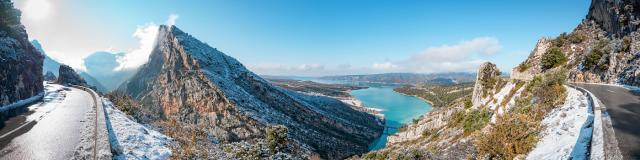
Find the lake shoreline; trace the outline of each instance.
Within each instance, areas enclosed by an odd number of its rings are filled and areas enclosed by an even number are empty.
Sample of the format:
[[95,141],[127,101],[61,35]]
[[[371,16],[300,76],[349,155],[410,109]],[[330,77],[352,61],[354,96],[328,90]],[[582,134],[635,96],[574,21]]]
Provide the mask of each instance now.
[[411,95],[400,92],[394,90],[394,92],[407,96],[414,97],[426,102],[427,103],[429,103],[429,105],[435,108],[437,107],[432,104],[435,104],[431,101],[423,98],[416,95]]

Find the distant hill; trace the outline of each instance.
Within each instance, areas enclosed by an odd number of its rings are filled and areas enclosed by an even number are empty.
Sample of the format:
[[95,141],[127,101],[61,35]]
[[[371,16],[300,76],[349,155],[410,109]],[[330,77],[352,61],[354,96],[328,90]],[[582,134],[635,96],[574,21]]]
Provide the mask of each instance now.
[[96,52],[91,54],[84,59],[84,64],[87,70],[86,72],[91,75],[95,78],[97,82],[102,83],[108,92],[115,89],[134,74],[136,70],[135,69],[117,70],[116,69],[120,64],[117,60],[125,54],[123,53],[116,53],[106,52],[100,51],[102,52]]
[[473,82],[476,77],[476,73],[454,72],[449,73],[434,73],[428,74],[406,73],[387,73],[381,74],[359,75],[330,76],[320,77],[321,79],[336,80],[348,81],[367,82],[386,83],[409,84],[431,83],[446,84],[453,84],[469,82]]

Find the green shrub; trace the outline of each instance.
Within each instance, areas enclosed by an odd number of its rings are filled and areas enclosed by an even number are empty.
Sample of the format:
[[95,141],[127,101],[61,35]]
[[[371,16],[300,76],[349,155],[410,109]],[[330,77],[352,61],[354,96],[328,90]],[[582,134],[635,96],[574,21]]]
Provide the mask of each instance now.
[[468,97],[464,97],[464,108],[467,109],[472,107],[473,105],[472,100],[470,96],[466,96]]
[[[585,68],[590,69],[598,69],[606,70],[608,66],[604,65],[597,67],[599,65],[599,61],[609,53],[607,52],[611,49],[608,46],[609,42],[606,38],[597,42],[590,52],[585,58],[583,64]],[[622,50],[626,50],[624,45],[625,41],[623,38],[623,43]],[[626,47],[626,48],[630,48],[628,47]]]
[[523,62],[517,66],[517,68],[519,72],[523,72],[530,68],[530,66],[526,61],[524,62]]
[[447,122],[447,127],[450,127],[448,128],[459,126],[464,119],[465,117],[465,110],[459,110],[453,113],[452,113],[451,117]]
[[550,108],[563,103],[566,96],[566,90],[563,85],[565,84],[567,77],[567,70],[561,70],[555,72],[544,74],[544,80],[540,88],[536,91],[534,96],[538,97],[538,102],[542,107],[546,107]]
[[437,129],[426,129],[422,132],[422,136],[424,137],[428,137],[433,135],[437,135],[438,131]]
[[450,120],[448,121],[447,126],[450,127],[461,127],[464,129],[464,133],[468,135],[469,134],[484,127],[489,121],[492,115],[490,111],[485,108],[481,109],[475,109],[468,112],[464,111],[466,110],[461,110],[453,113]]
[[267,147],[268,147],[271,154],[273,154],[284,151],[287,147],[288,139],[288,128],[282,125],[278,125],[274,126],[270,126],[267,130],[266,132],[267,134],[266,139],[267,143]]
[[567,41],[568,37],[566,32],[561,33],[556,39],[555,39],[551,41],[552,45],[556,47],[563,47],[564,45]]
[[584,61],[584,67],[588,69],[593,69],[598,63],[602,57],[603,56],[603,52],[599,49],[592,49],[589,55],[587,55]]
[[486,109],[477,109],[479,110],[474,110],[470,112],[465,116],[464,123],[464,132],[465,134],[469,134],[484,127],[489,121],[491,118],[492,114]]
[[567,58],[561,49],[557,47],[553,47],[543,54],[542,61],[542,67],[544,70],[554,68],[563,64],[568,60]]
[[583,34],[577,33],[573,32],[575,33],[570,34],[568,38],[568,41],[575,44],[580,43],[582,43],[586,38],[587,37]]

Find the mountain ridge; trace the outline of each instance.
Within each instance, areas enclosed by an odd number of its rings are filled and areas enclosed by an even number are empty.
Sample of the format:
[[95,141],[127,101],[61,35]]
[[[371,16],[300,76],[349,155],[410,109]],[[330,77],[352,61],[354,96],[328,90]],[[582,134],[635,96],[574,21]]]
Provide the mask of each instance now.
[[[375,116],[355,110],[348,105],[337,100],[325,97],[304,95],[275,86],[247,69],[237,60],[198,40],[174,26],[167,26],[162,25],[159,29],[158,37],[154,48],[147,63],[143,65],[133,77],[117,89],[125,92],[142,103],[142,107],[149,110],[155,115],[161,115],[150,119],[165,119],[178,118],[181,122],[189,124],[204,124],[213,130],[213,134],[222,142],[241,142],[263,137],[265,128],[270,125],[279,124],[286,126],[293,141],[303,146],[311,147],[314,152],[319,153],[321,157],[332,159],[344,158],[353,154],[366,152],[368,143],[381,134],[382,128]],[[184,110],[191,110],[185,114]]]

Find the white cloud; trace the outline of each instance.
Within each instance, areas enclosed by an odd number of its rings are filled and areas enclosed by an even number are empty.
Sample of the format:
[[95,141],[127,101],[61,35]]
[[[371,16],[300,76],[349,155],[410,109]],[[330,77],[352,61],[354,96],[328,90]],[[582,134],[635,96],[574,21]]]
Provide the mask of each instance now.
[[492,37],[479,37],[471,40],[463,41],[453,45],[444,45],[426,48],[423,52],[416,54],[407,59],[399,61],[379,64],[373,64],[372,68],[380,70],[399,69],[404,72],[417,72],[422,73],[445,72],[475,72],[475,70],[484,60],[482,58],[494,54],[500,51],[502,47],[497,39]]
[[389,70],[398,69],[399,67],[399,66],[390,62],[387,62],[383,63],[374,63],[372,66],[373,69],[380,70]]
[[462,60],[466,58],[471,54],[491,55],[497,52],[502,48],[499,42],[496,38],[488,37],[480,37],[467,41],[463,41],[457,44],[453,45],[444,45],[436,47],[430,47],[424,50],[422,53],[414,55],[411,59],[423,61],[455,61]]
[[311,64],[291,65],[271,64],[258,64],[256,65],[252,65],[248,66],[250,69],[255,71],[262,72],[298,72],[313,71],[324,70],[325,66],[324,65],[316,64]]
[[[144,64],[148,61],[149,56],[155,46],[157,34],[158,34],[159,26],[152,22],[151,22],[141,26],[138,26],[136,30],[133,34],[133,37],[137,39],[139,44],[138,48],[132,49],[121,58],[118,59],[120,66],[114,69],[117,70],[130,69],[134,69]],[[176,20],[180,17],[176,14],[172,14],[168,16],[168,18],[165,23],[168,25],[175,25]]]
[[138,26],[136,30],[132,36],[138,39],[139,47],[130,51],[123,57],[117,60],[121,65],[114,70],[132,69],[136,68],[142,65],[148,61],[148,58],[155,44],[156,36],[157,38],[158,30],[159,26],[153,23],[149,23],[142,26]]
[[171,26],[175,25],[176,23],[176,21],[179,17],[179,15],[175,14],[170,14],[166,22],[165,23],[166,25]]
[[324,65],[316,64],[303,64],[298,66],[294,69],[297,69],[299,71],[303,71],[318,70],[322,70],[324,69]]

